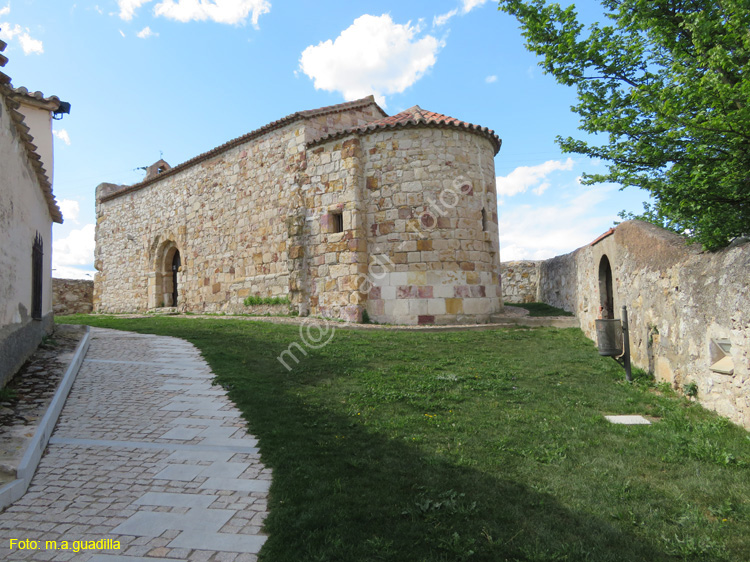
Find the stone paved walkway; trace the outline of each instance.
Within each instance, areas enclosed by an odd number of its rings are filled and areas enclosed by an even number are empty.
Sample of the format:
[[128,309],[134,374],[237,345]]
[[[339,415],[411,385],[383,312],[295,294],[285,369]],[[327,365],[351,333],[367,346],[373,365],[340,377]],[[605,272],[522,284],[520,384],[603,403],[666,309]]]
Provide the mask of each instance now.
[[[265,539],[260,529],[267,514],[267,496],[272,474],[261,463],[255,439],[246,433],[244,421],[221,387],[210,385],[213,375],[195,347],[180,339],[92,328],[90,347],[46,452],[26,495],[0,515],[0,560],[117,562],[178,560],[237,562],[254,560]],[[74,551],[74,541],[107,541],[120,542],[120,549]],[[10,548],[10,539],[38,541],[36,549]]]

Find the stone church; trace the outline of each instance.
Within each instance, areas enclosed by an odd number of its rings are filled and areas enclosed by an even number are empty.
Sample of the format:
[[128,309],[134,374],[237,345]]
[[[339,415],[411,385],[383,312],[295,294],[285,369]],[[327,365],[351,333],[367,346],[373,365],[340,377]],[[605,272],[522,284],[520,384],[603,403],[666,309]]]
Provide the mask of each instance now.
[[130,187],[103,183],[96,190],[97,205],[95,307],[98,312],[128,312],[174,307],[184,311],[242,313],[248,310],[243,301],[249,296],[287,298],[298,313],[361,322],[364,311],[373,321],[406,324],[440,324],[484,322],[502,310],[494,157],[502,142],[492,130],[415,107],[391,117],[371,97],[290,115],[171,168],[163,159],[147,169],[146,179]]

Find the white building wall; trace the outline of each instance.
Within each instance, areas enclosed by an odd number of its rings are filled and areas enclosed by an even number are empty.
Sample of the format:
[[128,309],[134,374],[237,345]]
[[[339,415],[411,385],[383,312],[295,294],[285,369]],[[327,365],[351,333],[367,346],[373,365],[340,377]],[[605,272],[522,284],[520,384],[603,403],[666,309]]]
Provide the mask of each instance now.
[[[52,220],[47,202],[38,181],[36,174],[29,164],[23,144],[10,117],[5,100],[0,96],[0,189],[0,386],[26,360],[25,352],[18,347],[28,347],[32,342],[35,349],[40,334],[51,325],[52,315],[51,260],[52,244]],[[43,237],[44,259],[42,312],[46,320],[40,323],[30,319],[32,303],[32,248],[37,232]]]

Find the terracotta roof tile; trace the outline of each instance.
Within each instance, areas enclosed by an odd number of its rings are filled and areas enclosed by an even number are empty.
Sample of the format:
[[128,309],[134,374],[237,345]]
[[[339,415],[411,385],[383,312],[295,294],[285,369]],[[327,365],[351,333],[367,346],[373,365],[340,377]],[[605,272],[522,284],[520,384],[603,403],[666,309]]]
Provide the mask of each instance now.
[[53,96],[45,97],[42,92],[38,91],[32,93],[26,87],[11,87],[11,92],[10,97],[17,99],[23,99],[31,102],[35,102],[40,104],[49,105],[49,109],[53,111],[59,108],[61,101],[59,97]]
[[489,139],[495,148],[495,154],[499,151],[502,143],[501,139],[491,129],[462,121],[455,118],[438,113],[425,110],[416,105],[400,113],[372,122],[365,125],[322,136],[310,143],[315,144],[353,134],[364,134],[373,132],[380,129],[389,129],[401,127],[425,126],[442,127],[458,127],[479,134]]
[[615,232],[615,228],[610,228],[609,230],[598,237],[592,242],[591,241],[590,246],[593,246],[605,238],[611,235]]

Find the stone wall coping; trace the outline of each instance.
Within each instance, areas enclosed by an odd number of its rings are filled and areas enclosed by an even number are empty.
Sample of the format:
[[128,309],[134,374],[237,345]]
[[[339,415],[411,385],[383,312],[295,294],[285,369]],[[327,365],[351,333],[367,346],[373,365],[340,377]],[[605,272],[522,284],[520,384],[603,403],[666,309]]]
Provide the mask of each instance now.
[[101,192],[99,200],[104,202],[138,190],[176,174],[195,165],[217,156],[227,151],[260,137],[296,122],[333,113],[339,113],[372,105],[386,117],[387,113],[375,102],[373,95],[361,99],[316,109],[299,111],[272,122],[246,134],[229,141],[211,150],[201,154],[173,167],[154,177],[145,179],[139,183],[129,186],[124,186],[120,189],[112,190],[107,193]]

